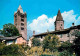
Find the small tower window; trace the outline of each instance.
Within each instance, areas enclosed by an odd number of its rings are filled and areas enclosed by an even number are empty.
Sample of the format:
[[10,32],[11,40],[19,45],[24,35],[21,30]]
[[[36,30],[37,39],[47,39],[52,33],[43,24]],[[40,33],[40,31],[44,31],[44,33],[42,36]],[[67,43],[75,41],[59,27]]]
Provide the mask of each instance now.
[[22,18],[24,18],[24,15],[21,15]]
[[21,30],[24,30],[23,26],[22,28],[21,26]]
[[62,27],[62,24],[61,25]]
[[24,19],[21,18],[21,21],[24,22]]
[[21,23],[21,26],[24,26],[24,23]]

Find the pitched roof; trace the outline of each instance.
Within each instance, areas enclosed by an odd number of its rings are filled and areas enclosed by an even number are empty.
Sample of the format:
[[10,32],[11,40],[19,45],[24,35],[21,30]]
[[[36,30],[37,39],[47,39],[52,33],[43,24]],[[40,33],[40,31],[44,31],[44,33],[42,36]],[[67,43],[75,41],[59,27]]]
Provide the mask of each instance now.
[[80,29],[80,25],[76,25],[78,26],[73,26],[69,28],[61,30],[62,31],[56,31],[46,32],[34,35],[33,34],[34,37],[39,36],[41,36],[49,34],[60,34],[64,33],[62,34],[67,33],[72,29]]
[[0,40],[13,40],[18,38],[19,36],[7,37],[0,36]]
[[63,19],[63,18],[61,14],[60,10],[58,10],[58,15],[57,13],[56,21],[62,21]]

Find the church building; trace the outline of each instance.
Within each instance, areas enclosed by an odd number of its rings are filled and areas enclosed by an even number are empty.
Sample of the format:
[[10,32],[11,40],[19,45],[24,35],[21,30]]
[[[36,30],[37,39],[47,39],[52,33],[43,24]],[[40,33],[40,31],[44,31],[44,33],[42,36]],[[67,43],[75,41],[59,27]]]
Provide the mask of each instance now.
[[28,42],[30,42],[29,44],[31,47],[32,42],[31,41],[32,39],[33,38],[37,38],[41,40],[39,41],[43,41],[43,39],[44,39],[46,35],[50,34],[54,35],[54,34],[58,36],[61,43],[66,42],[64,41],[68,41],[72,43],[73,43],[73,41],[76,37],[72,35],[74,31],[75,33],[76,30],[80,31],[80,25],[75,26],[73,22],[72,25],[70,28],[64,29],[64,21],[62,16],[60,10],[58,10],[58,15],[57,13],[56,19],[54,23],[55,23],[55,31],[52,31],[48,32],[50,31],[38,34],[34,34],[34,31],[33,33],[33,37],[31,39],[30,37],[31,40]]
[[23,38],[27,40],[27,21],[26,23],[27,19],[27,16],[25,11],[24,13],[22,8],[20,4],[17,10],[18,11],[14,13],[14,24],[19,31],[19,32],[22,36]]

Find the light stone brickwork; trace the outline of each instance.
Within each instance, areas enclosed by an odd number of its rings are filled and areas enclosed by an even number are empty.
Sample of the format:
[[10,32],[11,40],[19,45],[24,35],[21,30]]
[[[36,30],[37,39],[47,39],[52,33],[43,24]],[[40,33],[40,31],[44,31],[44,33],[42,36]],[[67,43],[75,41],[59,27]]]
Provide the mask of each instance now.
[[26,44],[26,40],[22,37],[18,37],[20,38],[17,38],[17,44]]
[[[43,41],[46,35],[50,34],[54,35],[54,34],[58,36],[59,37],[59,41],[62,43],[66,41],[70,41],[68,42],[73,43],[73,41],[76,37],[73,35],[72,34],[76,31],[74,30],[80,31],[80,25],[74,26],[74,24],[72,24],[72,26],[70,28],[64,29],[64,21],[61,15],[60,10],[59,10],[56,18],[55,25],[55,31],[48,32],[37,34],[34,35],[33,33],[33,37],[35,38],[37,38],[42,42]],[[32,42],[29,44],[32,45]]]
[[64,29],[64,21],[60,11],[59,9],[58,12],[55,23],[55,30],[59,30],[59,31]]
[[26,20],[27,22],[27,17],[26,13],[23,12],[21,5],[19,5],[19,7],[17,11],[17,12],[14,13],[14,24],[19,31],[19,32],[22,36],[23,37],[27,40],[27,24]]

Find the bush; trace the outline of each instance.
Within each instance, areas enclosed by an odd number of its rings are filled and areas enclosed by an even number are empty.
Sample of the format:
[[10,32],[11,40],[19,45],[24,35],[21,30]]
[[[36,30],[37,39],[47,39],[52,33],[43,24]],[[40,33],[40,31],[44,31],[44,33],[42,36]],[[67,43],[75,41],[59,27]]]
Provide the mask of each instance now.
[[44,50],[47,49],[49,49],[50,51],[54,51],[53,52],[58,50],[59,45],[60,41],[59,43],[59,37],[58,36],[49,34],[50,35],[47,35],[43,41],[43,46]]
[[15,44],[7,45],[9,46],[3,45],[0,44],[1,45],[0,48],[0,56],[11,56],[9,55],[14,56],[18,56],[25,55],[24,49],[19,45]]
[[43,49],[44,48],[40,47],[34,46],[36,47],[32,47],[32,48],[27,50],[27,54],[28,56],[31,55],[35,56],[36,55],[41,55],[43,53]]
[[33,46],[40,46],[41,44],[39,39],[35,38],[33,38],[32,41]]
[[73,51],[71,47],[72,47],[73,44],[68,42],[64,42],[64,44],[63,42],[59,48],[59,51],[62,51],[67,50],[71,52],[72,51]]
[[62,52],[60,52],[59,56],[72,56],[72,55],[69,51],[65,50]]

